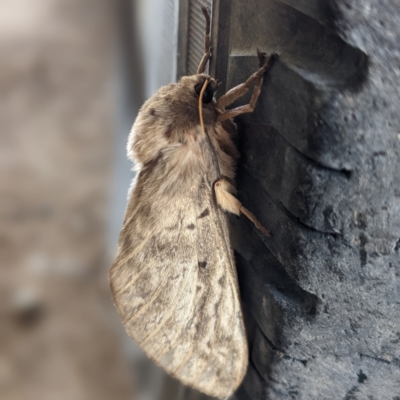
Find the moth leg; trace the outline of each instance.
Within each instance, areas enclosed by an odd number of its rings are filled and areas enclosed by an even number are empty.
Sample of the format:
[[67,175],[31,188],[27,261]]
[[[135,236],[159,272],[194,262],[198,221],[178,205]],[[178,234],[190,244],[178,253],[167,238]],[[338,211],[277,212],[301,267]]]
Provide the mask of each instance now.
[[202,5],[201,9],[204,15],[206,21],[206,25],[204,42],[205,52],[200,63],[198,68],[197,73],[198,74],[204,73],[206,66],[207,63],[211,57],[210,36],[210,20],[209,9]]
[[[221,121],[232,118],[244,113],[249,113],[253,111],[260,93],[263,80],[264,73],[270,68],[277,57],[278,54],[272,53],[265,64],[257,71],[248,78],[246,82],[238,85],[230,90],[218,100],[216,107],[219,109],[224,109],[245,94],[253,83],[254,85],[252,96],[249,104],[225,111],[219,115],[217,120]],[[264,54],[258,51],[258,55],[260,62]]]
[[231,192],[234,192],[234,188],[226,179],[220,179],[215,182],[214,188],[217,202],[220,207],[224,210],[232,213],[236,215],[242,214],[252,222],[256,228],[262,232],[267,236],[270,236],[270,232],[262,226],[260,222],[256,218],[249,210],[244,207],[241,203]]
[[261,52],[257,49],[257,53],[259,61],[259,69],[248,78],[246,82],[242,83],[231,89],[220,98],[217,103],[217,107],[223,109],[225,108],[244,95],[249,89],[252,84],[256,82],[256,86],[261,86],[263,81],[263,76],[266,71],[271,67],[273,62],[277,56],[275,53],[271,54],[266,63],[265,62],[265,53]]

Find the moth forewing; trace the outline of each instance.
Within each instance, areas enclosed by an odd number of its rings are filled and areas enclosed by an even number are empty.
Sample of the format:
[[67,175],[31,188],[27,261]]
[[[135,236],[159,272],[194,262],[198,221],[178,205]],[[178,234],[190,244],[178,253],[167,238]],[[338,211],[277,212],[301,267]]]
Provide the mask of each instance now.
[[[152,184],[158,177],[159,170],[154,166],[150,172],[145,168],[139,172],[137,182],[131,196],[129,208],[134,212],[126,220],[120,240],[120,252],[125,255],[125,262],[115,264],[110,273],[115,302],[128,332],[154,361],[183,382],[213,396],[225,397],[231,394],[242,380],[247,366],[247,347],[242,319],[234,260],[230,244],[226,217],[213,198],[213,184],[220,172],[213,168],[212,151],[205,140],[202,144],[202,156],[205,160],[205,168],[181,182],[181,192],[169,199],[167,192]],[[168,164],[165,169],[164,179],[168,180]],[[144,228],[149,223],[157,229]]]
[[[222,96],[217,103],[213,98],[217,85],[214,79],[202,73],[185,77],[175,84],[163,87],[142,106],[129,138],[128,152],[136,164],[137,176],[132,189],[119,241],[119,252],[110,273],[113,298],[128,333],[142,348],[153,361],[184,383],[212,396],[226,398],[234,392],[244,377],[248,362],[248,351],[233,253],[230,243],[226,211],[251,215],[256,226],[258,221],[234,196],[233,180],[238,153],[232,141],[235,128],[228,115],[249,112],[255,105],[266,68],[264,64],[246,83]],[[250,85],[255,86],[251,104],[225,112],[225,107],[245,93]],[[205,38],[206,48],[200,69],[201,73],[210,56],[209,38]]]

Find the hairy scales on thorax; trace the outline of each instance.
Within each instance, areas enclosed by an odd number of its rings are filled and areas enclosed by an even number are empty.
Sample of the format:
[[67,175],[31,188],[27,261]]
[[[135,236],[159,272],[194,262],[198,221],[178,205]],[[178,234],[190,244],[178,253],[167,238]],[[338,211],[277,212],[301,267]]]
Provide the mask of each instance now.
[[[235,127],[232,121],[217,122],[219,113],[214,99],[209,103],[204,105],[203,111],[205,130],[208,140],[201,131],[198,110],[198,97],[194,89],[198,85],[203,84],[206,78],[210,81],[209,85],[216,90],[216,82],[205,74],[184,77],[178,82],[164,87],[143,105],[133,127],[128,146],[128,153],[137,166],[138,171],[150,167],[155,159],[162,163],[158,176],[161,181],[169,180],[170,185],[183,184],[187,181],[197,178],[200,170],[204,172],[209,170],[214,162],[209,158],[215,155],[218,161],[218,166],[220,177],[227,177],[233,180],[238,152],[232,140]],[[169,190],[170,186],[165,189]]]

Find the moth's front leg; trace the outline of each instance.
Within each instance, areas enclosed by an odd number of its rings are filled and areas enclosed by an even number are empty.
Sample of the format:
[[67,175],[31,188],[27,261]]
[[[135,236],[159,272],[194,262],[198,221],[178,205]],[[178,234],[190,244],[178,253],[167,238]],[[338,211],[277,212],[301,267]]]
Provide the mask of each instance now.
[[[225,111],[218,116],[218,121],[223,121],[237,116],[244,113],[248,113],[253,111],[260,93],[264,74],[272,65],[275,59],[279,56],[274,53],[269,57],[267,62],[257,71],[248,78],[246,82],[239,85],[231,89],[217,101],[217,108],[223,110],[246,93],[252,84],[254,85],[252,96],[249,104]],[[258,53],[260,64],[264,57],[263,53],[259,52]]]
[[215,182],[214,187],[216,198],[218,205],[225,211],[227,211],[237,215],[243,214],[253,223],[255,227],[265,234],[266,236],[270,236],[270,232],[261,225],[261,224],[252,213],[241,204],[241,202],[230,192],[235,192],[234,188],[227,180],[222,178]]

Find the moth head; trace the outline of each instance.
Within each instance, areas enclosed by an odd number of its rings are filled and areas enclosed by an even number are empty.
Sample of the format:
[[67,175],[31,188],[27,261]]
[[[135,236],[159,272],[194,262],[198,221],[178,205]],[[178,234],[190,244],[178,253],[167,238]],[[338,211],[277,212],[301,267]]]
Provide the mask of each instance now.
[[199,79],[197,79],[197,83],[195,84],[194,89],[195,93],[199,96],[206,80],[208,81],[207,85],[203,93],[202,99],[202,103],[206,104],[210,103],[213,99],[217,88],[217,83],[213,78],[206,76],[202,75],[198,75]]
[[205,74],[195,74],[197,75],[184,76],[177,82],[161,89],[155,96],[160,102],[156,108],[157,116],[165,112],[172,121],[168,124],[174,129],[180,127],[185,128],[199,124],[199,96],[206,81],[207,83],[202,95],[202,111],[204,123],[206,125],[215,123],[217,114],[214,97],[218,85],[216,80]]
[[214,95],[218,86],[216,80],[205,74],[195,74],[197,75],[183,76],[177,83],[172,83],[161,88],[143,105],[135,122],[134,127],[137,136],[139,131],[148,132],[149,138],[159,128],[160,131],[165,131],[169,142],[176,140],[178,141],[179,132],[186,132],[200,124],[199,97],[204,84],[207,83],[202,95],[202,118],[204,125],[211,125],[215,123],[218,113],[216,109],[216,103],[214,99]]
[[215,92],[216,92],[218,85],[215,79],[205,74],[195,74],[197,75],[186,76],[182,77],[178,84],[178,85],[183,92],[185,92],[185,96],[186,100],[191,102],[196,109],[198,108],[198,104],[200,93],[206,80],[208,82],[206,87],[203,93],[202,100],[203,106],[207,107],[208,104],[212,108],[214,104],[213,100]]

